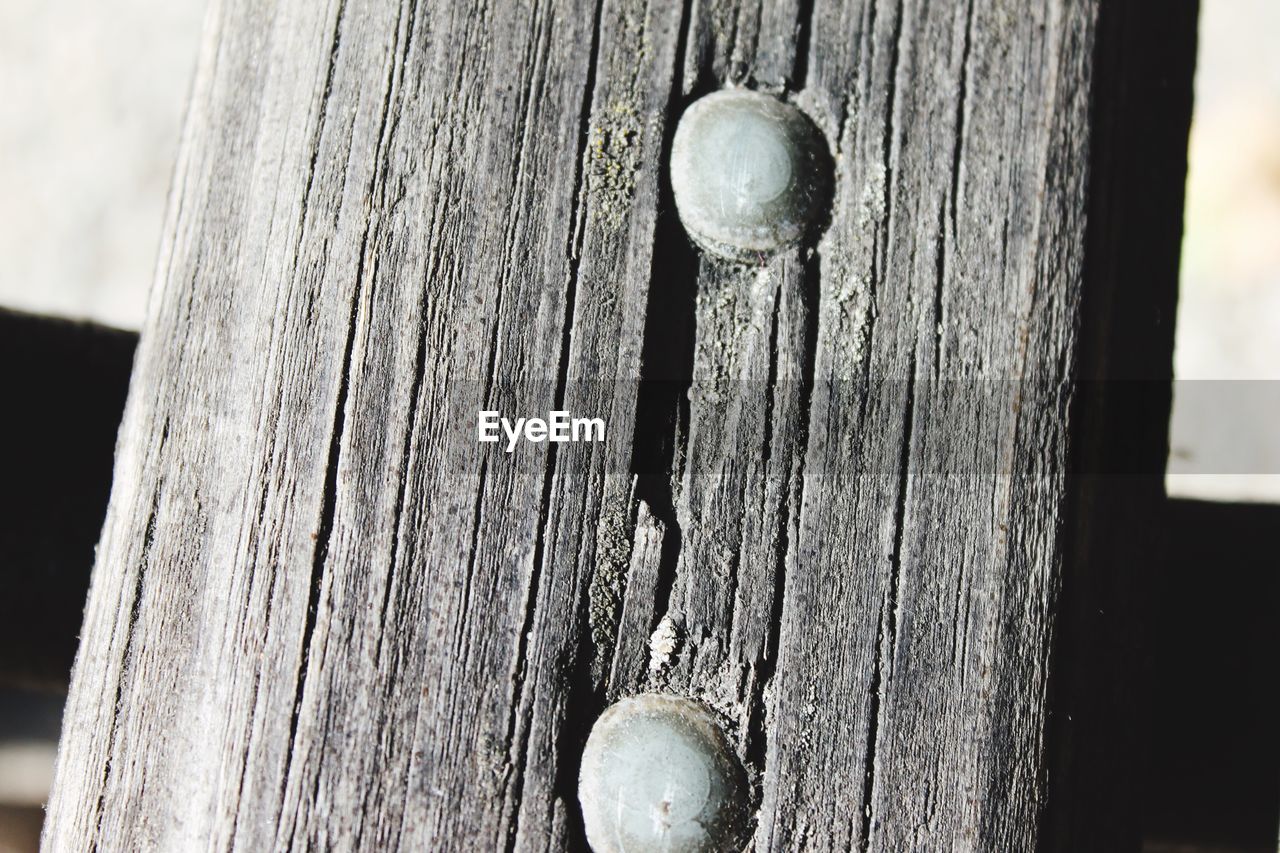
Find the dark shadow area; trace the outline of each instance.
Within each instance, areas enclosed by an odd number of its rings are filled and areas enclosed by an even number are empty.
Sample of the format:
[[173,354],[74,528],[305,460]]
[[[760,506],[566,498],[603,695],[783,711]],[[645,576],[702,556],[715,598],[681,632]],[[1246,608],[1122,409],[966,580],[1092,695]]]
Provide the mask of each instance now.
[[0,311],[0,398],[5,404],[0,423],[0,518],[0,580],[6,593],[0,597],[0,685],[65,688],[76,649],[86,591],[110,489],[116,435],[124,407],[137,335],[98,326]]
[[1076,377],[1082,392],[1074,397],[1069,415],[1071,450],[1066,515],[1062,522],[1065,550],[1049,685],[1050,717],[1046,733],[1048,801],[1043,818],[1042,851],[1138,850],[1144,838],[1142,733],[1150,723],[1142,718],[1142,661],[1159,517],[1164,503],[1163,476],[1167,455],[1183,204],[1196,51],[1197,1],[1166,3],[1161,0],[1106,0],[1100,3],[1091,102],[1090,177]]
[[1202,848],[1274,851],[1280,823],[1280,572],[1275,554],[1280,531],[1280,505],[1217,503],[1177,500],[1167,502],[1160,521],[1160,545],[1152,578],[1146,639],[1145,756],[1142,779],[1145,838],[1150,842],[1192,844]]

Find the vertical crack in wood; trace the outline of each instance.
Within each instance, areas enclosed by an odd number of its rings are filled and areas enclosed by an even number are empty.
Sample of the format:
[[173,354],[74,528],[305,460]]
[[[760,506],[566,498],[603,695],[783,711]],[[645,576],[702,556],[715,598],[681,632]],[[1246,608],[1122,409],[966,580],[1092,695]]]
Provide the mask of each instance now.
[[[397,568],[400,562],[403,543],[402,527],[404,523],[405,500],[408,490],[413,437],[417,434],[421,407],[420,395],[425,372],[427,344],[427,325],[420,322],[418,344],[415,359],[415,372],[408,397],[409,416],[402,445],[398,469],[400,476],[396,491],[391,531],[392,539],[378,620],[380,627],[372,659],[381,663],[384,645],[388,632],[388,614]],[[384,686],[384,701],[379,726],[380,730],[386,727],[387,705],[395,680],[388,677]],[[363,840],[366,822],[361,821],[356,838],[356,849],[364,849]],[[425,313],[428,290],[424,285],[419,300],[419,318]],[[366,798],[373,786],[366,786],[365,793]],[[360,813],[367,814],[369,810],[365,807]],[[405,790],[409,786],[406,777]]]
[[[623,606],[631,579],[630,574],[636,540],[640,504],[634,495],[635,481],[633,476],[632,487],[622,505],[625,511],[625,522],[618,524],[618,516],[604,515],[610,511],[602,508],[602,518],[596,532],[596,548],[598,553],[604,547],[617,549],[617,558],[611,554],[606,558],[621,566],[611,622],[612,640],[608,648],[607,657],[600,654],[600,645],[595,645],[591,676],[592,688],[602,696],[606,695],[610,686],[610,675],[615,669],[619,658],[620,632],[623,615]],[[621,556],[625,547],[625,559]]]
[[943,378],[943,356],[944,334],[943,319],[946,272],[947,235],[946,228],[946,200],[944,199],[938,210],[938,243],[935,253],[935,277],[933,291],[932,314],[932,338],[934,346],[934,381],[939,384]]
[[[773,303],[770,313],[770,326],[767,347],[768,361],[763,408],[763,417],[764,431],[761,451],[760,468],[767,481],[769,474],[769,466],[773,453],[773,443],[776,431],[774,427],[774,413],[776,402],[776,387],[778,379],[778,349],[779,319],[782,303],[782,291],[788,284],[782,276],[778,284],[774,289]],[[764,507],[768,500],[768,488],[763,488],[761,492],[759,511],[763,513]],[[747,502],[743,493],[743,519],[740,523],[742,530],[746,529]],[[745,480],[743,486],[745,492]]]
[[898,77],[905,12],[901,0],[895,6],[895,16],[891,39],[892,49],[886,83],[887,97],[882,143],[882,164],[884,172],[883,201],[885,232],[884,252],[880,258],[887,271],[888,261],[888,247],[892,243],[893,225],[893,196],[894,170],[893,155],[898,87]]
[[[886,273],[888,249],[892,232],[893,197],[892,193],[893,175],[892,149],[900,40],[902,35],[903,8],[901,0],[894,7],[896,12],[891,39],[892,47],[889,72],[886,83],[886,96],[885,122],[881,142],[881,165],[884,182],[882,204],[884,214],[881,220],[884,224],[878,228],[882,233],[874,240],[868,278],[868,298],[870,307],[866,319],[866,337],[868,341],[875,341],[879,307],[878,302],[880,285]],[[867,32],[870,33],[873,50],[876,43],[875,32],[882,1],[869,3]],[[873,378],[871,374],[872,366],[871,349],[870,345],[863,360],[865,392],[862,399],[865,406]],[[868,64],[874,69],[875,59],[874,53]],[[865,408],[860,414],[865,416]]]
[[[736,691],[734,702],[742,709],[736,732],[742,758],[757,771],[764,770],[769,722],[764,696],[774,672],[780,639],[780,616],[786,593],[786,563],[793,539],[789,529],[799,512],[793,506],[803,493],[803,459],[808,443],[808,411],[817,354],[820,279],[815,257],[805,261],[787,260],[779,271],[800,269],[794,280],[775,280],[759,341],[767,353],[765,386],[755,414],[763,414],[759,471],[764,483],[738,480],[737,504],[742,514],[736,542],[720,542],[724,552],[717,595],[736,609],[747,605],[737,598],[748,582],[744,572],[750,564],[753,602],[767,607],[749,618],[767,620],[760,637],[751,637],[751,649],[744,649],[733,612],[728,613],[723,647],[709,653],[721,660],[720,676],[737,680],[710,684],[707,657],[684,688],[713,702],[716,687]],[[678,571],[688,544],[677,510],[692,436],[690,399],[698,334],[697,282],[725,278],[716,285],[746,289],[749,273],[722,273],[714,261],[701,261],[678,221],[664,179],[657,246],[668,251],[655,260],[645,340],[645,380],[672,378],[667,386],[644,382],[635,444],[639,461],[660,463],[661,476],[641,467],[637,493],[662,523],[663,536],[653,592],[652,630],[665,615],[676,619]],[[736,61],[747,48],[757,62],[762,28],[745,17],[717,25],[704,9],[696,13],[687,3],[677,65],[686,71],[672,99],[672,128],[684,106],[722,85],[744,79],[774,90],[792,87],[807,76],[807,57],[787,56],[787,68],[742,68]],[[748,502],[776,508],[778,530],[771,542],[746,542]],[[779,387],[781,335],[801,338],[800,377],[786,376]],[[800,40],[800,54],[805,54],[816,14],[812,1],[799,10],[789,35]],[[653,437],[663,431],[657,427],[674,427],[675,440],[658,448]],[[793,298],[803,305],[803,330],[784,329],[800,320],[787,302]],[[757,498],[749,491],[756,484],[763,490]],[[649,674],[650,687],[663,683]],[[673,330],[672,316],[683,323]]]
[[[316,547],[314,552],[308,601],[301,643],[301,659],[290,720],[289,733],[279,792],[282,811],[289,776],[308,668],[310,648],[318,606],[323,563],[327,556],[328,538],[331,532],[336,494],[336,463],[338,459],[348,382],[348,374],[355,337],[354,331],[357,300],[351,306],[334,423],[323,491]],[[326,125],[342,37],[342,28],[347,8],[346,0],[337,0],[323,85],[307,169],[307,175],[301,198],[296,239],[293,248],[294,263],[301,256],[321,144]],[[228,837],[234,842],[240,810],[237,806]],[[248,762],[241,769],[237,797],[242,796]],[[258,519],[258,528],[262,526],[262,512],[265,508],[266,481]],[[274,340],[277,324],[272,324],[271,335]],[[310,312],[314,309],[314,296],[312,292]]]
[[[279,799],[280,818],[279,829],[283,829],[285,801],[298,741],[299,723],[311,662],[311,650],[336,510],[337,482],[341,461],[341,448],[344,431],[359,308],[364,296],[366,265],[370,265],[368,278],[376,277],[377,261],[369,256],[371,237],[375,229],[375,219],[370,217],[361,239],[355,276],[356,292],[350,304],[327,460],[311,574],[307,607],[301,641],[301,654],[285,754],[280,776]],[[379,161],[370,177],[369,192],[376,192],[384,160],[396,76],[394,56],[400,49],[398,36],[391,48],[392,60],[388,65],[378,136]],[[328,83],[317,122],[315,150],[324,131],[328,97],[331,93]],[[335,59],[341,34],[342,14],[347,6],[342,1],[335,25],[330,60]],[[318,159],[313,150],[311,165],[313,170]],[[318,772],[312,786],[320,783]],[[309,177],[307,186],[308,194],[312,183]],[[291,820],[289,834],[295,824]],[[332,77],[332,68],[327,76]]]
[[[311,649],[336,511],[337,477],[339,472],[359,308],[364,296],[367,264],[369,280],[377,275],[377,261],[370,249],[371,238],[376,228],[375,220],[371,217],[361,238],[355,280],[357,289],[349,309],[329,450],[313,559],[307,608],[301,641],[301,654],[285,756],[280,777],[280,823],[283,828],[286,792],[293,769],[293,759],[297,744],[300,717],[311,659]],[[369,191],[375,193],[382,174],[391,116],[397,65],[393,57],[401,50],[398,32],[391,49],[377,138],[379,159],[370,178]],[[330,89],[328,83],[317,124],[315,150],[323,133]],[[330,53],[331,63],[336,57],[345,3],[342,1],[334,30],[334,46]],[[313,171],[318,158],[313,151],[311,164]],[[312,784],[319,785],[319,773]],[[331,84],[332,68],[327,75]],[[309,177],[308,194],[312,183]]]
[[[914,400],[915,352],[913,347],[910,363],[904,415],[905,428],[899,466],[899,492],[896,498],[894,543],[890,566],[889,589],[882,607],[869,690],[868,715],[864,751],[859,845],[863,853],[870,848],[876,778],[876,758],[882,709],[881,694],[885,679],[886,620],[895,620],[890,632],[895,630],[903,515],[905,510],[905,482],[908,471]],[[879,285],[887,275],[888,253],[893,231],[893,152],[896,101],[904,12],[901,0],[893,6],[895,14],[890,41],[892,46],[886,85],[887,91],[884,126],[881,141],[881,161],[884,177],[882,238],[875,241],[869,279],[870,309],[867,320],[867,335],[869,340],[875,339]],[[864,420],[875,380],[871,373],[873,360],[870,346],[864,361],[863,407],[859,420]],[[878,2],[871,5],[868,31],[874,36],[880,6]]]
[[[728,63],[726,67],[727,75],[733,82],[738,71],[735,67],[734,54],[736,54],[740,27],[740,19],[742,11],[741,4],[735,3],[730,7],[730,24],[727,35],[727,43],[733,46],[728,58]],[[756,31],[758,32],[758,25]]]
[[[91,849],[95,853],[100,849],[102,841],[102,825],[109,782],[113,772],[113,755],[118,734],[122,702],[127,682],[126,671],[132,668],[132,655],[140,613],[146,575],[154,542],[160,497],[165,483],[162,479],[157,482],[146,521],[132,598],[129,608],[125,640],[121,656],[122,665],[112,704],[112,718],[105,751],[106,759],[103,769],[95,811],[93,838]],[[159,457],[168,434],[169,424],[166,417],[164,429],[156,452]]]
[[[387,619],[396,568],[400,560],[402,544],[402,529],[409,478],[409,466],[412,450],[413,438],[417,434],[422,404],[420,398],[426,367],[428,332],[426,324],[420,321],[414,373],[408,397],[409,416],[401,449],[398,469],[400,476],[397,486],[392,525],[392,540],[388,563],[388,570],[379,611],[379,624],[381,628],[375,645],[374,660],[380,660],[387,633]],[[424,286],[419,299],[419,318],[426,313],[428,288]]]
[[[517,722],[523,702],[528,662],[528,645],[537,609],[538,592],[545,567],[548,530],[552,516],[551,507],[557,459],[557,445],[552,442],[547,450],[529,583],[523,610],[524,618],[518,635],[512,695],[504,746],[512,774],[509,799],[516,805],[515,820],[508,822],[503,848],[510,853],[517,846],[527,755],[527,737],[517,746]],[[554,409],[561,410],[565,398],[573,339],[572,335],[578,290],[587,206],[586,166],[598,70],[604,0],[596,0],[579,121],[579,129],[573,182],[571,219],[573,226],[566,249],[570,268],[566,277],[561,339],[554,390]],[[578,631],[579,643],[572,665],[565,673],[565,693],[572,708],[592,694],[588,655],[583,648],[591,640],[588,629]],[[562,737],[556,745],[557,752],[555,790],[565,796],[564,768],[567,762],[577,767],[576,756],[569,754],[567,741]],[[575,623],[585,621],[585,600],[572,602]],[[567,819],[580,822],[580,817],[570,808]],[[547,814],[546,825],[554,823],[554,814]],[[554,800],[547,806],[554,809]]]
[[947,223],[949,219],[952,245],[958,245],[957,210],[966,121],[966,103],[968,92],[968,70],[974,9],[974,0],[968,0],[962,42],[956,103],[953,125],[954,142],[951,160],[949,193],[940,206],[938,224],[938,247],[936,251],[936,272],[933,307],[934,379],[940,381],[943,375],[944,326],[943,322],[948,234]]
[[[344,431],[350,379],[350,374],[360,299],[358,292],[351,305],[330,441],[315,550],[313,556],[307,607],[300,647],[301,654],[289,727],[288,742],[282,767],[280,794],[282,811],[286,791],[293,767],[292,762],[298,739],[299,723],[311,661],[311,648],[319,607],[336,508],[337,482],[341,459],[341,444]],[[357,282],[363,276],[357,272]]]
[[[641,355],[640,385],[637,396],[632,473],[635,477],[635,500],[645,502],[664,530],[654,594],[654,625],[667,612],[682,544],[682,534],[675,508],[674,482],[688,429],[689,413],[688,391],[692,382],[698,260],[676,215],[669,171],[662,167],[658,183],[658,214]],[[676,120],[691,97],[684,97],[683,71],[687,64],[696,0],[683,0],[675,63],[666,115],[673,117],[664,130],[660,164],[669,163]]]
[[899,587],[902,570],[901,554],[905,528],[905,512],[910,481],[911,452],[914,427],[916,354],[913,348],[905,393],[902,437],[899,464],[892,551],[890,557],[889,587],[883,601],[869,693],[868,727],[865,752],[862,824],[860,846],[865,853],[870,847],[874,818],[875,792],[879,774],[876,762],[884,703],[881,697],[886,691],[895,666],[899,600]]
[[952,235],[957,234],[957,213],[960,175],[967,115],[966,104],[968,93],[968,79],[974,12],[974,1],[968,0],[959,72],[958,92],[954,124],[955,143],[952,156],[949,211]]
[[755,26],[751,36],[751,41],[750,56],[755,57],[759,56],[760,39],[762,27],[763,4],[760,4],[755,7],[756,17]]
[[[387,634],[387,618],[398,565],[402,555],[405,501],[408,490],[413,440],[418,431],[422,384],[425,377],[428,334],[427,324],[423,319],[427,309],[429,288],[425,281],[418,302],[419,332],[415,357],[415,370],[408,397],[409,416],[402,445],[391,532],[392,539],[379,614],[379,629],[373,659],[380,662]],[[390,55],[390,67],[383,104],[382,124],[378,136],[378,151],[382,155],[384,146],[398,129],[400,111],[391,109],[392,96],[399,92],[407,71],[409,58],[413,51],[420,0],[402,1]],[[362,849],[366,822],[362,820],[356,832],[356,848]],[[390,697],[394,684],[394,679],[386,679],[383,696]],[[413,761],[407,761],[404,789],[408,789],[408,773]],[[420,701],[414,709],[414,734],[420,709]],[[387,711],[384,704],[380,724],[385,725]],[[366,786],[366,799],[372,786]],[[379,171],[375,166],[374,181]],[[368,814],[368,809],[362,809],[361,814]],[[404,831],[402,823],[397,831]]]
[[327,121],[329,107],[342,37],[342,27],[346,14],[347,0],[337,0],[337,8],[335,14],[324,84],[321,91],[320,108],[316,124],[316,132],[313,136],[305,186],[301,197],[299,217],[299,226],[293,252],[294,260],[302,256],[302,243],[305,236],[309,202],[312,195],[321,145],[321,141]]
[[792,77],[793,81],[792,88],[796,90],[803,90],[807,84],[811,39],[816,13],[816,0],[799,0],[795,32],[795,57]]
[[[769,611],[764,654],[758,662],[753,694],[750,698],[744,753],[746,763],[758,773],[758,782],[763,780],[768,753],[769,715],[765,697],[775,675],[780,648],[782,619],[787,588],[787,570],[792,548],[791,529],[793,504],[798,518],[800,501],[804,493],[804,480],[810,429],[810,406],[815,378],[819,321],[821,314],[821,276],[816,255],[810,255],[801,265],[801,297],[804,307],[804,320],[800,386],[797,390],[796,436],[791,468],[786,474],[785,487],[779,497],[778,537],[773,556],[773,592]],[[776,382],[778,311],[775,307],[770,339],[770,370],[765,421],[768,427],[763,468],[767,472],[773,432],[774,386]],[[756,790],[756,805],[762,797],[762,790]]]

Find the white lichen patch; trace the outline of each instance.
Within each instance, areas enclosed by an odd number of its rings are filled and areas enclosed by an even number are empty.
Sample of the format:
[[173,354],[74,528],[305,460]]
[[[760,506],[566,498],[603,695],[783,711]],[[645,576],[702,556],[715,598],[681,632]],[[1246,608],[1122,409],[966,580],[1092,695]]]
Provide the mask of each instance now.
[[876,162],[869,165],[858,206],[858,210],[856,222],[859,229],[863,229],[872,224],[881,222],[886,214],[885,194],[886,190],[886,170],[882,163]]
[[819,334],[834,358],[828,369],[835,379],[852,380],[861,374],[861,362],[868,346],[873,308],[866,272],[846,258],[833,263],[829,284],[824,271],[822,307],[823,316],[820,322]]
[[597,117],[590,135],[587,169],[587,184],[591,202],[591,218],[613,230],[622,225],[634,194],[640,165],[642,124],[636,106],[631,101],[622,100],[614,102]]
[[698,693],[700,699],[724,718],[739,727],[744,726],[748,718],[748,710],[744,700],[745,680],[748,674],[746,667],[726,660],[722,662],[716,677],[710,678],[702,685]]
[[679,651],[682,640],[682,633],[670,615],[664,615],[651,635],[649,643],[650,654],[649,669],[652,674],[659,674],[671,665]]

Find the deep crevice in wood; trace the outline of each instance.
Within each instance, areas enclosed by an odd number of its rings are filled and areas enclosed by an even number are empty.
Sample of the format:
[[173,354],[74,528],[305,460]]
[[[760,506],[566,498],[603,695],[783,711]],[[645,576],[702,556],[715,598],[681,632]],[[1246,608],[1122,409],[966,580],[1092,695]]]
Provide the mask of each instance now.
[[[783,609],[786,598],[786,576],[792,548],[791,527],[793,523],[792,507],[799,513],[799,503],[804,491],[804,468],[807,457],[810,422],[809,416],[816,365],[819,318],[821,310],[821,283],[819,258],[813,253],[803,253],[801,262],[801,299],[805,307],[800,385],[798,392],[796,438],[791,454],[793,462],[780,498],[779,535],[772,558],[774,568],[773,588],[766,644],[762,658],[757,661],[753,693],[749,697],[748,720],[744,734],[744,760],[749,768],[757,773],[753,808],[758,807],[763,795],[761,788],[768,752],[768,721],[771,711],[765,697],[776,673],[779,652]],[[779,292],[772,322],[770,341],[770,371],[765,419],[768,428],[766,450],[770,450],[775,432],[774,408],[778,349],[778,312],[783,295]],[[769,452],[761,465],[767,476]]]
[[[376,276],[377,257],[370,258],[370,239],[375,229],[374,221],[370,221],[363,231],[355,273],[356,289],[349,308],[332,426],[312,562],[307,605],[301,639],[300,654],[279,789],[280,825],[284,825],[284,811],[299,731],[299,724],[311,660],[311,650],[335,518],[342,447],[360,305],[364,295],[366,263],[370,281]],[[311,193],[318,150],[324,133],[332,87],[334,67],[339,51],[346,0],[340,0],[334,24],[325,86],[316,123],[310,172],[301,201],[302,205],[299,226],[299,241],[305,229],[307,206]],[[377,151],[383,153],[392,112],[396,62],[392,61],[388,70],[377,139]],[[370,191],[377,189],[382,158],[371,176]],[[317,787],[321,776],[317,773],[312,785]],[[242,806],[237,805],[236,822]],[[231,838],[235,837],[234,823]],[[300,257],[295,247],[295,258]]]
[[[427,333],[427,325],[424,318],[428,302],[429,288],[423,281],[418,300],[418,336],[414,365],[414,373],[408,397],[409,416],[401,452],[400,476],[397,486],[393,514],[392,538],[379,617],[379,630],[375,648],[375,660],[381,661],[387,635],[388,617],[392,590],[399,580],[397,573],[404,545],[402,530],[411,469],[413,442],[418,433],[422,383],[425,376]],[[384,196],[386,192],[386,175],[380,170],[387,161],[386,146],[399,128],[399,114],[391,109],[392,100],[398,95],[403,100],[402,88],[408,69],[409,56],[413,55],[420,0],[401,4],[389,57],[389,64],[376,147],[379,157],[379,168],[375,168],[370,189],[377,188]],[[357,848],[363,848],[363,840],[368,821],[362,819],[357,830]],[[408,788],[413,762],[407,761],[403,787]],[[395,679],[387,679],[383,696],[390,696],[395,686]],[[361,258],[365,255],[370,234],[367,229],[362,239]],[[396,840],[398,847],[405,813],[402,809]],[[420,701],[414,713],[414,730],[420,711]],[[382,721],[385,726],[386,711],[384,707]],[[366,787],[365,802],[370,792]],[[403,185],[399,194],[403,198]]]
[[[1138,644],[1148,622],[1148,586],[1164,584],[1150,569],[1163,496],[1163,474],[1167,457],[1173,339],[1182,225],[1181,219],[1195,56],[1198,3],[1171,4],[1145,0],[1100,3],[1092,59],[1088,212],[1081,294],[1077,379],[1067,422],[1071,425],[1062,578],[1047,700],[1050,711],[1046,733],[1047,795],[1039,826],[1042,851],[1067,851],[1142,844],[1140,801],[1145,783],[1135,775],[1140,742],[1147,727],[1138,698]],[[1137,378],[1139,391],[1126,389]]]
[[[897,91],[897,70],[902,29],[903,9],[901,0],[894,5],[896,13],[891,37],[892,51],[886,83],[886,97],[885,120],[881,142],[881,164],[883,171],[883,217],[877,226],[872,258],[869,269],[868,295],[872,308],[867,317],[866,336],[869,341],[875,338],[879,310],[878,301],[880,287],[887,269],[889,248],[892,239],[893,211],[892,191],[894,176],[892,154],[894,129],[894,107]],[[863,361],[864,371],[863,378],[865,392],[861,401],[866,404],[872,382],[870,348],[866,349]],[[870,8],[868,29],[874,46],[876,26],[882,0],[867,4]],[[876,58],[873,54],[869,64],[874,67]]]
[[913,349],[905,391],[902,434],[894,514],[894,529],[892,550],[889,559],[889,586],[882,606],[879,634],[877,638],[869,696],[864,775],[862,821],[860,845],[863,852],[869,849],[875,817],[875,800],[877,773],[876,757],[882,720],[883,696],[888,690],[895,664],[897,635],[897,615],[900,579],[903,567],[901,557],[910,479],[914,425],[916,356]]
[[[118,735],[124,690],[130,679],[125,676],[134,665],[130,658],[134,647],[137,625],[140,618],[146,571],[155,538],[160,499],[164,488],[164,482],[162,478],[156,485],[146,522],[132,598],[130,603],[126,636],[121,656],[121,669],[112,705],[111,724],[107,738],[106,757],[101,782],[102,789],[97,801],[95,811],[95,825],[91,850],[97,852],[102,844],[102,822],[105,811],[106,797],[115,759],[114,753]],[[167,437],[168,426],[167,421],[163,435]]]
[[[969,63],[974,12],[974,0],[968,0],[965,15],[965,27],[960,62],[958,92],[954,122],[955,145],[952,156],[949,206],[951,230],[953,235],[957,232],[957,212],[961,165],[963,161],[963,152],[966,118],[966,104],[968,92]],[[945,235],[945,229],[939,232]]]
[[[299,225],[293,255],[296,259],[303,257],[302,248],[308,215],[308,205],[313,193],[314,183],[321,146],[321,139],[326,127],[329,106],[342,38],[342,29],[347,7],[347,0],[337,0],[337,6],[332,33],[330,37],[331,44],[325,71],[325,80],[319,96],[320,102],[319,114],[316,121],[316,131],[312,140],[305,188],[302,193],[299,214]],[[308,295],[314,300],[315,295],[314,291]]]
[[816,0],[799,0],[797,9],[795,33],[795,49],[792,79],[790,87],[793,90],[803,90],[807,82],[809,62],[811,36],[814,26]]
[[[604,707],[604,688],[591,675],[595,652],[589,620],[589,591],[593,568],[581,588],[583,593],[571,606],[576,639],[561,667],[565,694],[563,718],[555,748],[557,753],[552,791],[565,803],[575,803],[583,734]],[[597,0],[594,9],[583,94],[578,122],[578,138],[573,179],[569,271],[566,282],[559,357],[554,394],[554,410],[563,410],[570,363],[587,208],[586,161],[591,135],[591,118],[597,107],[595,101],[605,0]],[[545,573],[546,545],[558,456],[556,443],[547,450],[528,597],[525,607],[525,620],[518,639],[517,666],[522,673],[527,665],[528,636],[532,630],[540,586]],[[575,807],[563,811],[571,844],[586,839],[581,814]],[[514,765],[513,802],[521,801],[527,757]],[[508,730],[508,744],[513,736],[515,717],[522,705],[525,684],[524,679],[514,688],[511,721]],[[514,851],[519,838],[521,811],[510,825],[505,840],[507,853]]]
[[312,642],[318,615],[336,508],[337,480],[340,470],[342,438],[344,434],[350,375],[360,299],[358,292],[350,307],[346,341],[335,405],[335,410],[316,538],[305,618],[300,643],[300,658],[281,778],[280,796],[282,808],[291,773],[292,761],[299,730],[299,721],[308,679]]
[[[668,167],[677,120],[687,106],[715,85],[698,73],[700,82],[691,93],[684,90],[690,46],[696,24],[694,18],[695,0],[683,0],[672,82],[666,113],[670,118],[664,130],[659,165],[657,214],[641,360],[633,450],[634,499],[645,504],[663,530],[654,586],[650,635],[664,615],[680,622],[680,615],[668,612],[684,540],[677,512],[677,484],[680,480],[690,420],[689,391],[692,385],[696,324],[696,284],[700,259],[677,216]],[[641,677],[647,683],[653,673],[646,671]]]
[[935,278],[933,290],[932,315],[932,334],[935,384],[943,381],[943,353],[944,331],[943,325],[944,297],[946,282],[946,254],[948,245],[945,212],[946,200],[944,199],[938,210],[938,244],[935,250]]
[[[378,622],[383,628],[378,635],[375,651],[375,659],[380,661],[386,634],[387,618],[396,571],[401,551],[402,526],[409,479],[413,441],[417,434],[421,407],[420,394],[425,373],[427,346],[427,325],[420,318],[413,377],[408,397],[409,416],[400,456],[400,475],[394,506],[391,547]],[[413,24],[418,5],[416,0],[408,5],[407,44],[404,54],[406,63],[412,48]],[[422,318],[425,314],[428,300],[429,288],[424,284],[419,293],[417,317]],[[395,87],[394,69],[388,82],[383,115],[390,115],[390,99]],[[398,26],[396,35],[397,44],[393,46],[391,66],[395,67],[394,58],[399,48],[400,30]],[[403,63],[399,79],[403,80]]]
[[[626,557],[626,571],[620,582],[621,588],[618,594],[618,601],[612,624],[613,640],[606,659],[601,655],[598,647],[594,649],[591,675],[593,686],[604,698],[605,704],[616,689],[615,676],[618,672],[619,661],[622,657],[620,650],[622,642],[622,626],[624,602],[630,590],[631,574],[631,564],[634,558],[641,505],[635,494],[637,478],[633,475],[631,489],[626,499],[627,516],[626,521],[627,550]],[[597,543],[601,533],[597,529]],[[592,630],[589,624],[588,633]]]
[[[643,340],[631,470],[636,479],[635,498],[647,504],[654,517],[666,527],[659,587],[668,595],[674,578],[674,560],[678,559],[680,535],[673,490],[681,434],[687,436],[689,415],[688,391],[691,386],[695,335],[695,309],[698,256],[677,216],[668,168],[677,117],[698,95],[682,95],[682,71],[686,63],[695,0],[683,0],[682,19],[667,114],[673,118],[665,128],[659,162],[662,166],[658,182],[658,211]],[[672,539],[671,565],[667,567],[668,539]],[[665,599],[654,613],[657,619],[665,612]]]

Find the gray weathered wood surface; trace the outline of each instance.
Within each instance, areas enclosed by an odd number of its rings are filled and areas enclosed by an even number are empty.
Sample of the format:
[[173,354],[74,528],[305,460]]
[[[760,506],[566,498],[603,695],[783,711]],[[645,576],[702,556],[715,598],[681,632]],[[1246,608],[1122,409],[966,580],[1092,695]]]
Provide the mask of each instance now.
[[[574,794],[577,756],[592,718],[616,695],[655,688],[699,697],[723,714],[757,784],[757,849],[1031,849],[1043,843],[1051,653],[1066,534],[1062,528],[1084,247],[1095,2],[817,0],[785,3],[552,0],[479,4],[214,0],[209,15],[156,281],[118,449],[114,490],[94,573],[45,838],[47,849],[553,849],[583,844]],[[739,268],[696,257],[673,222],[663,162],[676,115],[695,95],[740,82],[794,98],[828,136],[838,175],[831,220],[818,248]],[[502,448],[474,442],[481,404],[520,416],[561,408],[608,419],[606,444]],[[679,639],[670,657],[650,652],[650,635],[665,616]]]

